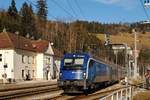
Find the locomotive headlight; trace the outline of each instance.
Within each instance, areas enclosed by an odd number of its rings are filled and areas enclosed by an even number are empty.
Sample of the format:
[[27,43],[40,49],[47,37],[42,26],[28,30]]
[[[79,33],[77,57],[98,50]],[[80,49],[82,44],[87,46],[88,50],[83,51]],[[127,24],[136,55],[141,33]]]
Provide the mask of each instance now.
[[59,76],[62,76],[62,73],[60,71]]
[[85,80],[86,76],[86,73],[83,73],[83,77]]

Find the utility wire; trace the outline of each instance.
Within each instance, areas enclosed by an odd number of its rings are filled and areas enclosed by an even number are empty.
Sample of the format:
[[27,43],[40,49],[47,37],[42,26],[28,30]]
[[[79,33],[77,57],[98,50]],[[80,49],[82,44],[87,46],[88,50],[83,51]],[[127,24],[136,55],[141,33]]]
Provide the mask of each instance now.
[[78,0],[74,0],[79,10],[81,15],[82,15],[83,18],[85,18],[84,14],[78,2]]
[[52,2],[60,8],[66,13],[72,17],[73,18],[75,17],[63,7],[58,3],[54,0],[51,0]]
[[32,2],[33,1],[28,0],[26,1],[30,3],[30,4],[36,6],[34,7],[38,6]]
[[69,6],[73,13],[74,13],[75,17],[77,17],[77,15],[70,2],[69,1],[71,0],[66,0]]
[[[32,6],[36,7],[38,6],[31,1],[29,0],[26,1],[29,2]],[[49,12],[48,12],[50,16],[56,20],[57,20],[57,18]]]
[[150,22],[150,19],[148,14],[144,6],[144,2],[143,4],[142,0],[140,0],[141,5],[147,18]]

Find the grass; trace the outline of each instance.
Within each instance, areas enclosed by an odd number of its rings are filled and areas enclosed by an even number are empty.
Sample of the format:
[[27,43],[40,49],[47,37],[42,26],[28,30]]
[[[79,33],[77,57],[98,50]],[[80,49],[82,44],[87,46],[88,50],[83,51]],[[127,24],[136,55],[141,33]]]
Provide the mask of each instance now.
[[129,79],[129,83],[133,85],[139,85],[144,82],[144,79],[140,76],[136,76],[138,77],[133,77]]
[[[117,43],[122,44],[123,43],[127,43],[128,46],[133,47],[134,47],[134,35],[133,34],[125,33],[121,33],[117,35],[110,35],[110,43],[113,44]],[[137,34],[137,41],[138,39],[137,44],[139,49],[142,48],[150,48],[150,33],[140,34],[141,33]],[[105,41],[105,37],[104,34],[98,34],[97,36],[100,40]]]
[[134,95],[132,100],[150,100],[150,90],[148,91],[149,90],[145,91],[138,92]]

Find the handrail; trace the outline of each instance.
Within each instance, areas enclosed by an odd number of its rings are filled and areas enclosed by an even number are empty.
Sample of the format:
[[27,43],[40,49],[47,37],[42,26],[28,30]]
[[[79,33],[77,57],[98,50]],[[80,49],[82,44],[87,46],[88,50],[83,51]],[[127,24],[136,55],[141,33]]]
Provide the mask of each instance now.
[[118,90],[114,92],[113,92],[110,94],[104,97],[99,99],[100,100],[132,100],[133,88],[133,86],[127,86],[126,88]]

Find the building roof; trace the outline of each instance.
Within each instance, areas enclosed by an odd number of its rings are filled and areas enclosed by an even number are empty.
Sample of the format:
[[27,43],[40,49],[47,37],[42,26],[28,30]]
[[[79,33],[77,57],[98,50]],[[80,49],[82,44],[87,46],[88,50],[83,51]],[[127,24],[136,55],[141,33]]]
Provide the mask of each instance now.
[[49,42],[45,40],[39,40],[35,41],[32,41],[32,45],[34,49],[38,52],[45,52],[47,49],[49,45]]
[[5,48],[18,49],[31,51],[36,52],[45,52],[47,50],[49,42],[45,40],[31,40],[24,37],[20,36],[19,35],[7,32],[4,32],[0,33],[0,48],[4,48],[3,49]]
[[14,48],[14,47],[8,35],[9,34],[1,33],[0,36],[0,48]]

